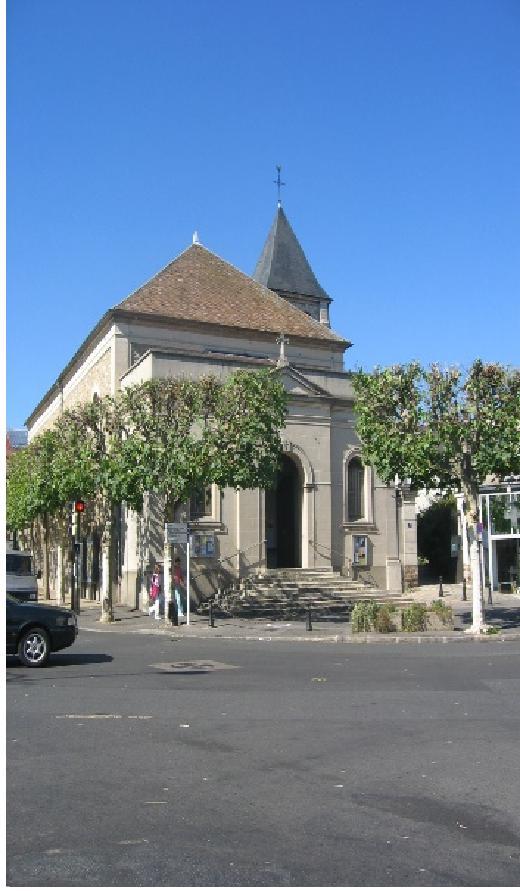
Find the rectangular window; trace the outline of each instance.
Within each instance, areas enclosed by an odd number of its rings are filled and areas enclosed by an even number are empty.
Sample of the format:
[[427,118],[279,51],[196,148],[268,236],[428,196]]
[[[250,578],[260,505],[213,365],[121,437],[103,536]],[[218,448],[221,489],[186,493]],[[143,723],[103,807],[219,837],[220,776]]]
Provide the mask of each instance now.
[[204,487],[202,487],[194,492],[190,499],[190,520],[199,519],[212,516],[212,486],[211,485]]

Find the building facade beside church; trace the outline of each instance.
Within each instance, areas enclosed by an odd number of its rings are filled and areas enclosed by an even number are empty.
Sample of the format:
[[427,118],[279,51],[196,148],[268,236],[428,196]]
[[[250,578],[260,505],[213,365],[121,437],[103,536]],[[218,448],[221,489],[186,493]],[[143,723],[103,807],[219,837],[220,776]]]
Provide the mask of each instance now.
[[[149,378],[217,376],[222,379],[237,369],[273,368],[279,374],[289,395],[287,424],[283,433],[283,462],[274,491],[209,489],[196,493],[180,513],[188,519],[193,533],[192,572],[194,600],[201,599],[236,580],[268,568],[333,568],[393,591],[417,581],[416,523],[413,496],[383,484],[371,467],[363,466],[355,424],[354,394],[350,372],[344,370],[344,355],[350,344],[330,327],[330,298],[318,282],[280,204],[252,278],[203,247],[197,240],[143,286],[105,313],[27,420],[30,440],[55,422],[60,413],[78,402],[105,395]],[[141,516],[121,507],[117,558],[120,602],[141,606],[148,570],[163,557],[163,532],[156,502],[151,492]],[[84,565],[97,561],[96,531],[89,531]],[[98,575],[90,567],[89,586],[96,591]]]

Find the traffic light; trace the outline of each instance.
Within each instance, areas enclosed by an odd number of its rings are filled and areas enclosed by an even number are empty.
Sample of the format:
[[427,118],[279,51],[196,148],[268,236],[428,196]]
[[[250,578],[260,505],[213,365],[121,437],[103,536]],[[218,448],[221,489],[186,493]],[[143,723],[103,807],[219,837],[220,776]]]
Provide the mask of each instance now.
[[85,502],[78,499],[78,501],[73,501],[70,507],[69,531],[69,535],[77,539],[79,532],[81,515],[85,509]]

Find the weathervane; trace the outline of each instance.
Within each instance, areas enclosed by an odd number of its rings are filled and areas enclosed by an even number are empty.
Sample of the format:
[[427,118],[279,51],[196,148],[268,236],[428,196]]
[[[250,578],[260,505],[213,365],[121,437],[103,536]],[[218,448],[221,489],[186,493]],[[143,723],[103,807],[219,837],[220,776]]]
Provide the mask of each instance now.
[[281,175],[281,169],[282,169],[280,165],[276,165],[277,173],[277,179],[273,182],[277,185],[278,193],[278,207],[281,207],[281,187],[286,185],[286,183],[281,181],[280,173]]

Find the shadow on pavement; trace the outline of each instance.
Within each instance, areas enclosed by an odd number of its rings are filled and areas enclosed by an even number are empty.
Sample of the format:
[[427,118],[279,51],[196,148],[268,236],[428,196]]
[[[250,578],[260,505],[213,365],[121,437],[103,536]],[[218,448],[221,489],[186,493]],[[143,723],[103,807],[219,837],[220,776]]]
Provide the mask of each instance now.
[[[94,664],[113,662],[113,657],[104,653],[72,653],[58,652],[51,654],[48,664],[39,669],[26,669],[32,672],[37,673],[48,668],[59,666],[70,666]],[[19,666],[21,668],[25,668],[14,655],[7,655],[7,667]]]
[[505,629],[511,629],[520,627],[520,607],[515,607],[511,608],[486,606],[485,611],[486,621],[490,624]]
[[[484,612],[484,616],[486,623],[501,629],[513,629],[520,628],[520,606],[509,607],[489,606],[485,603]],[[460,611],[455,616],[455,624],[461,626],[465,627],[471,624],[472,618],[471,610],[465,610],[464,612]]]

